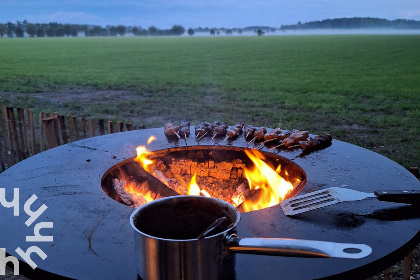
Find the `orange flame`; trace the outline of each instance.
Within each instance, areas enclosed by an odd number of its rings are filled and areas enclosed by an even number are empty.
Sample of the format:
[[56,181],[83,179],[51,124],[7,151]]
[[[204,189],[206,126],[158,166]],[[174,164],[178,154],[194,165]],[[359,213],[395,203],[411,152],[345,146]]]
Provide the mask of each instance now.
[[188,195],[200,195],[200,189],[196,182],[196,172],[191,179],[191,180],[188,187]]
[[148,145],[152,142],[156,140],[156,137],[152,135],[153,136],[150,136],[147,142]]
[[[244,201],[242,205],[244,210],[247,212],[257,210],[276,205],[282,201],[287,194],[289,192],[293,189],[293,185],[280,176],[277,172],[264,162],[264,156],[256,150],[245,150],[245,152],[255,165],[254,169],[245,169],[244,173],[248,181],[251,192],[259,188],[261,190],[258,197],[258,200],[253,202],[249,200]],[[279,166],[276,170],[280,170]]]
[[136,148],[137,155],[135,159],[134,159],[135,161],[140,163],[141,167],[146,171],[149,172],[149,166],[154,162],[146,157],[150,154],[152,153],[145,148],[147,147],[141,146],[140,146]]
[[[138,186],[137,188],[137,184],[132,182],[126,182],[124,186],[124,189],[127,193],[132,195],[134,201],[136,200],[143,199],[147,202],[146,203],[150,202],[154,200],[150,191],[148,191],[145,193],[140,192]],[[147,182],[144,183],[147,184]]]
[[[285,179],[279,175],[282,170],[280,165],[275,168],[270,167],[265,161],[264,155],[257,150],[249,149],[245,149],[246,154],[254,164],[252,169],[244,168],[244,175],[248,181],[249,188],[254,195],[247,198],[241,193],[232,196],[232,203],[236,206],[241,205],[245,212],[253,211],[276,205],[281,202],[292,189],[294,184],[298,184],[300,180],[296,178],[292,179],[293,183],[289,182],[289,174],[284,170]],[[158,170],[154,170],[153,165],[154,161],[147,157],[152,153],[143,146],[136,147],[137,154],[135,161],[139,163],[142,168],[153,175],[167,185],[168,185],[164,177],[160,176]],[[209,193],[199,187],[196,181],[197,174],[193,174],[190,182],[187,187],[187,195],[204,195],[210,197]],[[133,194],[133,198],[142,198],[148,202],[153,201],[150,191],[144,194],[139,192],[134,184],[127,183],[124,187],[127,193]],[[151,135],[147,143],[149,144],[157,138]]]

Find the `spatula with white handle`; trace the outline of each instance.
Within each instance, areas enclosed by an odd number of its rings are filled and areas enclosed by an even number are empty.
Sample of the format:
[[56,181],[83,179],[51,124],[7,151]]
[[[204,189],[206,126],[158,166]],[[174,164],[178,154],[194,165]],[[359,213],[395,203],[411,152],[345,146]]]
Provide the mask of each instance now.
[[294,197],[285,200],[280,203],[280,205],[287,216],[291,216],[341,202],[362,200],[366,198],[377,198],[378,200],[392,202],[414,204],[420,204],[420,190],[400,190],[378,191],[374,191],[374,193],[366,193],[345,188],[333,187]]

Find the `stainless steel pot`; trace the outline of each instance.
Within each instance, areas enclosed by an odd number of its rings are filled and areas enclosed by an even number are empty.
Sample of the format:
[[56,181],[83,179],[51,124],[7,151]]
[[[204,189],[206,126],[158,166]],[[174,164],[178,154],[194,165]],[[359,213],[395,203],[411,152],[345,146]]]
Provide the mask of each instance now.
[[[144,279],[229,279],[234,273],[234,252],[241,253],[262,254],[303,257],[321,257],[360,258],[365,257],[371,253],[371,248],[363,244],[352,244],[305,240],[273,238],[237,238],[236,233],[236,226],[240,220],[240,213],[234,206],[219,199],[200,196],[177,196],[159,199],[137,208],[130,217],[130,222],[134,230],[134,239],[135,253],[138,275]],[[197,238],[210,224],[221,217],[226,217],[223,223],[201,239]]]

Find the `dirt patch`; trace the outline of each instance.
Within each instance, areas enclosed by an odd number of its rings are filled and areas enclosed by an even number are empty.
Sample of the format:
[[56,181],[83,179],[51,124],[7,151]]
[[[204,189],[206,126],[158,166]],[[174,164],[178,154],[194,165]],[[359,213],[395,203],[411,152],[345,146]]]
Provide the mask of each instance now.
[[85,102],[97,100],[127,100],[132,98],[136,95],[128,91],[120,90],[103,90],[99,91],[79,90],[62,90],[55,92],[33,93],[18,93],[0,92],[0,97],[7,97],[12,99],[30,97],[41,100],[56,103],[81,102]]

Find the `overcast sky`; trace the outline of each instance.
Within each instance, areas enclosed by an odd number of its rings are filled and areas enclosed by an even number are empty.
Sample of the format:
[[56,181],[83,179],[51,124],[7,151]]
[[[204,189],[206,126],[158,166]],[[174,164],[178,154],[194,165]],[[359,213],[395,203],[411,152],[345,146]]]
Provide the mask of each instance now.
[[257,25],[275,27],[279,27],[284,24],[296,24],[299,20],[303,23],[310,21],[346,17],[374,17],[392,20],[397,19],[405,19],[420,20],[420,0],[276,0],[267,0],[263,1],[253,0],[97,0],[0,0],[0,23],[21,21],[26,20],[35,23],[47,23],[52,22],[78,24],[116,25],[120,24],[136,26],[147,28],[152,25],[162,29],[170,28],[175,24],[182,24],[185,28],[208,27],[224,27],[228,28],[253,26]]

